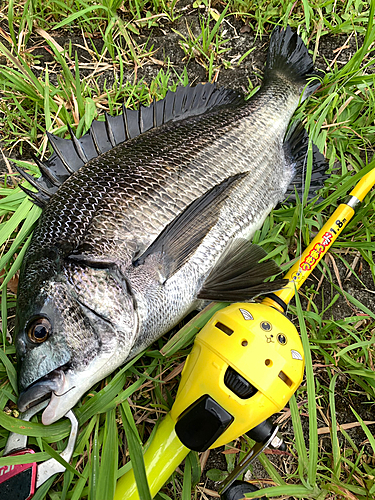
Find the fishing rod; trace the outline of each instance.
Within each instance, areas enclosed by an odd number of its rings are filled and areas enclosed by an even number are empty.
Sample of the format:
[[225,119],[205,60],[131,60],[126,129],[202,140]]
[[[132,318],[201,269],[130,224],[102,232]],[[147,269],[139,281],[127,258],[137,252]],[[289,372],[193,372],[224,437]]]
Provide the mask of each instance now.
[[[270,422],[269,417],[283,408],[301,383],[304,370],[304,357],[302,345],[297,330],[284,314],[291,299],[329,249],[355,213],[355,209],[375,184],[375,167],[358,182],[350,193],[347,202],[340,205],[301,256],[284,277],[287,281],[284,288],[269,295],[260,303],[214,304],[192,321],[191,329],[200,330],[183,369],[180,386],[173,407],[158,427],[144,455],[144,462],[151,496],[154,497],[191,450],[202,451],[223,445],[246,433],[256,443],[222,484],[219,492],[223,500],[235,500],[250,492],[257,491],[255,486],[236,479],[267,446],[286,449],[277,427]],[[70,410],[65,416],[72,422],[68,444],[58,460],[54,458],[40,464],[30,461],[26,464],[17,464],[18,457],[29,454],[31,459],[35,451],[27,446],[27,436],[14,433],[10,434],[3,456],[12,457],[8,465],[0,466],[0,498],[30,500],[38,487],[55,474],[63,472],[73,453],[78,430],[78,420]],[[139,500],[133,469],[118,479],[114,500]],[[20,419],[27,421],[47,405],[46,401],[20,415]]]
[[[151,497],[155,496],[178,466],[191,450],[200,451],[218,447],[246,434],[255,441],[254,445],[233,471],[221,484],[219,492],[223,500],[235,500],[258,489],[252,485],[236,479],[267,446],[286,449],[276,427],[270,422],[269,417],[283,408],[301,383],[305,366],[302,344],[296,328],[285,315],[289,302],[327,252],[353,216],[356,208],[375,184],[375,167],[363,176],[349,194],[347,201],[339,206],[285,276],[286,284],[282,289],[270,294],[260,303],[235,303],[223,308],[215,313],[197,335],[191,352],[186,360],[175,402],[171,410],[160,424],[144,455],[144,461]],[[132,468],[118,480],[114,500],[140,500]]]

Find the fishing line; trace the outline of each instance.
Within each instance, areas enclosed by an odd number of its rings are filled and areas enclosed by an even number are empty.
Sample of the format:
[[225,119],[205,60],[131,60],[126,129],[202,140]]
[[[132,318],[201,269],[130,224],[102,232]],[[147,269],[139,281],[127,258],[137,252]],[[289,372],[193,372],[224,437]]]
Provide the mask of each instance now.
[[53,396],[60,397],[61,397],[65,395],[71,391],[72,390],[76,388],[76,386],[73,386],[70,388],[65,392],[61,394],[56,394],[55,390],[51,392],[55,395]]

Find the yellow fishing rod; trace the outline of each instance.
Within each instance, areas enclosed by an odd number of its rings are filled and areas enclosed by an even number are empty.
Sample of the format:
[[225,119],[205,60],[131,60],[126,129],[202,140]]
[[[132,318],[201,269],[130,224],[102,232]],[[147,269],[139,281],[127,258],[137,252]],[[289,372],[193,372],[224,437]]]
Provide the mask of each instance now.
[[[304,354],[300,338],[296,329],[284,314],[291,299],[329,249],[355,213],[355,208],[375,184],[375,167],[358,182],[350,193],[347,202],[340,205],[286,275],[287,284],[283,289],[267,296],[261,303],[236,303],[222,309],[213,315],[199,332],[184,367],[176,400],[171,410],[158,427],[144,455],[145,468],[151,497],[155,496],[190,450],[203,451],[223,445],[246,433],[256,442],[253,447],[221,485],[220,493],[223,500],[240,498],[257,488],[247,483],[234,481],[267,446],[280,448],[284,446],[277,428],[267,418],[283,408],[301,383],[304,371]],[[114,500],[140,500],[133,471],[132,469],[118,480]]]
[[346,203],[341,203],[330,218],[303,253],[298,261],[291,268],[285,276],[289,283],[281,290],[264,299],[262,303],[276,308],[282,311],[285,309],[283,304],[287,305],[294,296],[296,290],[298,290],[312,272],[354,215],[356,206],[360,203],[375,184],[375,168],[366,173],[349,194]]

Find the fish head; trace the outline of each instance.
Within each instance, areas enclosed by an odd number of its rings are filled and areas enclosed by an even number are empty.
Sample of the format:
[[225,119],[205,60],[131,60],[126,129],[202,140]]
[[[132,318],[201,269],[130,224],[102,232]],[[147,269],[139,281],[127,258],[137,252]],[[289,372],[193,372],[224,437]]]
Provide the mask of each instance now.
[[[47,425],[56,421],[65,415],[91,386],[109,374],[116,368],[122,364],[130,350],[137,326],[137,320],[131,297],[125,293],[120,298],[116,297],[119,286],[116,280],[107,279],[103,270],[95,272],[88,269],[86,273],[80,269],[80,273],[75,272],[75,281],[69,280],[65,269],[64,274],[43,282],[35,294],[30,293],[30,287],[20,286],[17,305],[16,326],[16,349],[18,361],[18,381],[20,393],[18,403],[19,409],[23,411],[43,400],[50,398],[50,402],[43,413],[42,422]],[[83,275],[86,284],[82,285]]]

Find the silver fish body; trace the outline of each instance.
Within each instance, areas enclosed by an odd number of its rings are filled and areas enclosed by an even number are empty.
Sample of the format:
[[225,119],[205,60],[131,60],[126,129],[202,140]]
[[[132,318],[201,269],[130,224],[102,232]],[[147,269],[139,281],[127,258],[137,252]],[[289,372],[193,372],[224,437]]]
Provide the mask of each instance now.
[[[218,105],[198,114],[166,122],[116,146],[86,162],[61,185],[46,204],[23,263],[18,292],[16,345],[19,362],[20,409],[24,409],[51,394],[51,400],[43,415],[43,422],[49,424],[61,418],[91,386],[149,345],[176,324],[204,298],[220,299],[223,294],[214,295],[215,270],[219,269],[224,258],[230,259],[234,249],[240,253],[247,248],[242,239],[251,237],[273,207],[283,199],[295,173],[295,166],[284,140],[289,122],[301,99],[312,63],[303,44],[289,29],[277,31],[271,46],[265,85],[247,102],[232,93]],[[294,60],[278,65],[274,61],[283,56]],[[292,69],[290,77],[288,64],[293,67],[304,66],[299,72]],[[312,86],[307,89],[306,96],[313,90]]]

